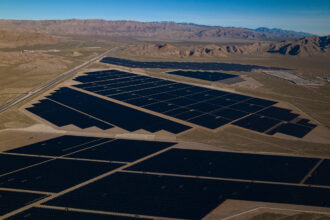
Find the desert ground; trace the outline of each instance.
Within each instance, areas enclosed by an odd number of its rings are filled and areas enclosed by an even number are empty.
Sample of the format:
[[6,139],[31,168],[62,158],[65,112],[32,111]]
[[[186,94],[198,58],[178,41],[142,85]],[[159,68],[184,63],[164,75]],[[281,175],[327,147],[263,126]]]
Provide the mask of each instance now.
[[[136,45],[165,43],[160,40],[155,41],[143,39],[124,39],[100,37],[96,40],[91,36],[77,37],[57,37],[32,36],[38,40],[31,45],[29,40],[0,44],[0,106],[4,105],[22,94],[26,94],[35,88],[86,62],[115,47],[120,48],[108,54],[114,57],[139,61],[180,62],[217,62],[247,64],[285,68],[291,73],[313,82],[313,85],[298,85],[283,79],[270,76],[259,70],[250,72],[236,71],[226,71],[226,73],[239,75],[245,81],[229,84],[202,80],[167,74],[170,69],[132,68],[103,63],[98,60],[81,70],[73,76],[63,79],[55,85],[39,92],[9,109],[0,113],[0,151],[3,152],[64,135],[89,136],[103,138],[117,138],[131,140],[165,141],[178,143],[174,148],[228,152],[253,153],[257,154],[304,157],[330,159],[330,84],[323,79],[330,77],[330,64],[328,56],[286,56],[278,54],[234,54],[223,56],[177,56],[153,54],[145,54],[141,51],[131,55],[126,49]],[[72,79],[78,76],[84,76],[86,72],[114,69],[181,83],[257,97],[277,101],[276,106],[289,109],[318,126],[302,139],[282,134],[269,135],[252,131],[229,124],[213,130],[189,123],[183,122],[193,128],[176,135],[166,131],[161,131],[153,133],[142,130],[131,132],[118,127],[105,130],[94,127],[83,129],[73,125],[59,127],[26,110],[58,89],[64,87],[73,88],[78,83]],[[207,215],[204,219],[249,219],[253,220],[266,219],[330,219],[330,208],[298,205],[231,200],[227,200]],[[6,218],[32,207],[46,207],[41,203],[96,181],[115,172],[155,156],[164,152],[160,151],[144,158],[130,163],[58,193],[52,193],[46,198],[30,204],[11,213]],[[90,92],[75,88],[75,89],[100,98],[165,118],[170,118],[154,112]],[[194,41],[167,42],[179,48],[198,45],[204,46],[206,42]],[[183,123],[180,119],[171,118],[174,122]],[[152,218],[156,216],[140,215],[138,217]],[[64,210],[63,206],[56,208]],[[96,211],[94,213],[102,214],[102,212]],[[223,42],[218,45],[227,43]]]

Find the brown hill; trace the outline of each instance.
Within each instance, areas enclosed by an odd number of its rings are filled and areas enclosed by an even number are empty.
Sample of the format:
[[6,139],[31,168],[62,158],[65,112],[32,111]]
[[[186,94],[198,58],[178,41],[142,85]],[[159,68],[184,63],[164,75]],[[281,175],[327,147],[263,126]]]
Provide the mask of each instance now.
[[237,46],[233,45],[223,46],[219,46],[214,44],[206,45],[177,46],[172,45],[168,44],[140,44],[132,45],[122,50],[120,54],[127,55],[141,56],[164,57],[169,57],[173,56],[184,57],[192,57],[190,56],[199,57],[207,56],[216,57],[222,57],[234,54],[240,55],[244,54],[259,53],[263,53],[268,47],[269,43],[257,43],[253,44],[241,45]]
[[248,29],[242,28],[231,28],[215,27],[217,28],[212,28],[204,30],[201,31],[191,36],[191,38],[201,38],[199,39],[207,38],[205,39],[214,38],[232,38],[238,39],[259,40],[272,40],[281,39],[281,36],[277,34],[269,34],[256,32]]
[[231,40],[235,39],[244,40],[256,40],[260,41],[296,39],[303,37],[304,34],[295,32],[289,35],[278,33],[270,33],[242,28],[232,28],[208,26],[189,24],[182,24],[171,22],[148,22],[126,21],[87,20],[81,20],[73,19],[71,20],[43,20],[39,21],[19,20],[0,20],[0,29],[29,32],[33,32],[57,35],[89,35],[98,36],[121,37],[139,37],[156,39],[179,40],[220,40],[227,39]]
[[270,50],[269,48],[268,52],[273,53],[277,53],[285,55],[289,55],[296,56],[294,55],[303,56],[324,55],[329,55],[330,51],[329,50],[330,39],[330,35],[322,37],[306,37],[298,40],[292,41],[284,41],[279,43],[273,44],[270,45]]
[[214,45],[216,44],[205,45],[176,46],[168,44],[138,44],[129,46],[120,52],[125,55],[144,56],[167,57],[175,56],[182,57],[189,57],[193,56],[198,57],[206,56],[217,57],[223,57],[233,55],[263,55],[269,53],[278,53],[282,55],[299,56],[318,56],[329,55],[329,49],[330,36],[323,37],[308,37],[293,41],[285,41],[277,43],[260,42],[251,44],[229,45]]
[[0,30],[0,48],[14,47],[21,46],[30,46],[40,44],[51,44],[56,43],[60,40],[59,39],[55,37],[43,34],[35,33],[26,33],[20,32],[8,31]]

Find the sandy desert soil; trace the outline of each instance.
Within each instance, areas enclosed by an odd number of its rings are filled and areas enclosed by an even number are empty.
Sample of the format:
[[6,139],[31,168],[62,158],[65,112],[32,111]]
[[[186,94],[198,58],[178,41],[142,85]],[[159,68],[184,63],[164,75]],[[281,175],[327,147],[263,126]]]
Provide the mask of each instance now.
[[[163,133],[151,137],[151,136],[140,131],[135,134],[128,134],[124,131],[117,129],[108,133],[103,133],[94,128],[83,130],[70,126],[60,128],[30,117],[22,111],[22,107],[36,101],[38,97],[30,99],[20,105],[0,114],[0,151],[6,150],[65,134],[73,134],[112,137],[158,139],[182,142],[182,147],[205,149],[282,154],[312,156],[330,158],[330,137],[329,133],[330,121],[330,85],[325,83],[320,86],[310,87],[294,85],[281,79],[276,79],[265,75],[260,72],[232,72],[253,79],[258,86],[249,88],[232,85],[214,84],[203,81],[174,76],[164,75],[164,70],[147,70],[123,68],[118,68],[152,76],[161,77],[184,82],[206,86],[212,86],[217,88],[276,100],[280,101],[280,105],[287,107],[312,120],[321,126],[301,140],[278,135],[272,136],[264,135],[229,125],[212,132],[208,130],[197,127],[176,137]],[[108,48],[108,44],[103,48],[86,48],[90,43],[74,43],[70,42],[53,45],[31,46],[25,48],[29,50],[42,50],[55,48],[61,51],[56,53],[38,52],[29,54],[20,52],[22,48],[12,48],[0,51],[0,57],[5,61],[0,64],[0,77],[5,80],[0,80],[0,104],[6,102],[20,94],[25,92],[99,54]],[[190,61],[213,62],[230,62],[284,67],[294,69],[292,72],[313,80],[320,76],[330,76],[330,64],[327,59],[313,59],[290,57],[285,58],[275,55],[267,57],[248,57],[244,56],[213,58],[198,57],[188,59]],[[287,219],[328,219],[321,214],[301,214],[301,210],[296,212],[270,209],[258,209],[254,212],[250,212],[246,215],[239,216],[231,219],[270,219],[280,217]],[[187,59],[124,56],[116,54],[118,56],[140,60],[187,61]],[[89,66],[90,70],[109,68],[114,66],[99,63]],[[235,207],[241,208],[246,206],[247,211],[256,206],[241,203]],[[208,219],[219,219],[219,214],[215,211]],[[70,86],[70,80],[60,85]],[[230,210],[237,215],[238,211],[228,209],[228,218]],[[284,208],[280,204],[273,208]],[[325,211],[320,209],[312,209],[311,211]],[[234,206],[231,202],[228,206]]]

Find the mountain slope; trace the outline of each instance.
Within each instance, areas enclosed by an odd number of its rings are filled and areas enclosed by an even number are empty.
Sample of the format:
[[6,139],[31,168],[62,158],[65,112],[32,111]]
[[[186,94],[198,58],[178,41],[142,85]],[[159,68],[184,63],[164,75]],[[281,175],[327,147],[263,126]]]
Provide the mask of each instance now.
[[122,54],[127,55],[141,56],[170,57],[174,56],[183,57],[189,57],[193,56],[200,57],[200,56],[223,57],[233,55],[263,55],[269,53],[275,53],[288,56],[329,56],[330,54],[329,46],[330,42],[330,35],[323,37],[306,37],[298,40],[290,41],[284,41],[276,43],[262,42],[250,44],[231,45],[221,46],[213,44],[207,45],[176,46],[169,44],[138,44],[130,46],[121,51]]
[[329,54],[330,35],[322,37],[306,37],[298,40],[292,41],[285,41],[275,44],[271,44],[269,49],[268,52],[273,53],[278,53],[284,55],[289,55],[296,56],[294,55],[303,56],[322,55]]
[[313,35],[308,33],[302,32],[298,32],[294,31],[286,30],[275,28],[270,28],[272,29],[265,27],[260,27],[252,30],[262,33],[275,34],[282,34],[280,35],[285,36],[289,39],[290,38],[296,38],[296,36],[301,35],[303,37],[313,36]]
[[232,39],[265,41],[282,40],[297,39],[305,36],[304,34],[293,32],[289,35],[280,33],[269,33],[252,30],[244,28],[220,27],[191,24],[186,24],[170,22],[148,22],[126,21],[87,20],[82,20],[72,19],[70,20],[43,20],[39,21],[23,20],[0,20],[0,29],[16,31],[33,32],[57,35],[90,35],[116,37],[143,37],[145,38],[175,40],[201,40],[206,39],[211,40]]
[[9,47],[26,46],[30,46],[38,44],[51,44],[55,43],[59,41],[59,39],[55,37],[43,34],[35,33],[26,33],[20,32],[8,31],[0,30],[0,48]]

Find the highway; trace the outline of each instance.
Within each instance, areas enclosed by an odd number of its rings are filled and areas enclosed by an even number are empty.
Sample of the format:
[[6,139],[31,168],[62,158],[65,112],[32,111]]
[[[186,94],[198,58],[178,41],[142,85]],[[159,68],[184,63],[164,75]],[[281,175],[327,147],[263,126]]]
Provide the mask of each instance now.
[[41,92],[46,90],[50,87],[60,82],[68,77],[70,77],[74,75],[79,71],[85,68],[89,65],[93,63],[102,58],[113,51],[118,49],[118,47],[115,47],[111,49],[92,59],[78,66],[71,70],[60,75],[56,78],[50,81],[43,84],[36,88],[34,88],[26,93],[24,93],[21,95],[6,103],[1,106],[0,107],[0,113],[3,112],[12,107],[19,104],[29,98]]

